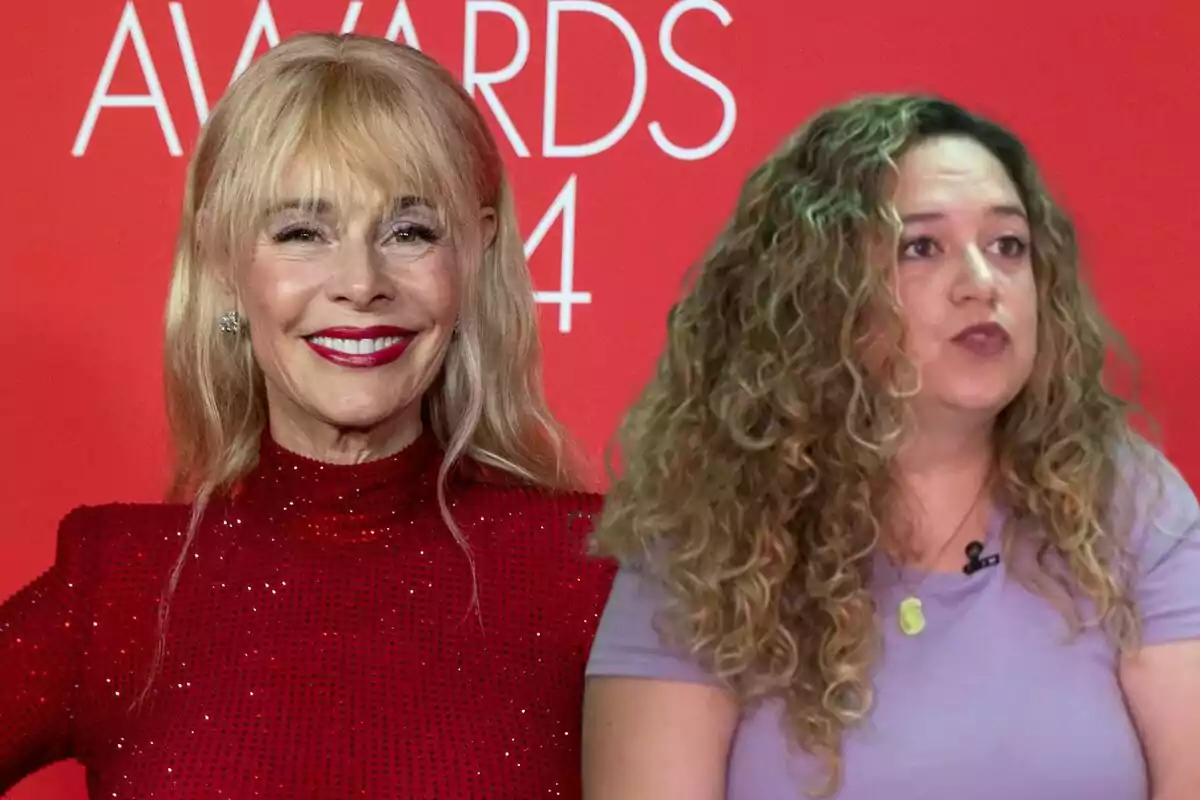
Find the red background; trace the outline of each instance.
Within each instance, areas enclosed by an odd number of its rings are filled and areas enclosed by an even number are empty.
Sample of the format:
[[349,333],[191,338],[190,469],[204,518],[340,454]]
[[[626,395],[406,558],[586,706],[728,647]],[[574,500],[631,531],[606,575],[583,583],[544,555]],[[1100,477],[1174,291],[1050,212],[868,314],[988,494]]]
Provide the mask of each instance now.
[[[736,125],[726,145],[706,160],[681,161],[664,154],[646,129],[653,120],[679,145],[696,146],[714,137],[724,114],[718,95],[672,68],[659,49],[659,26],[674,0],[604,0],[633,26],[646,52],[649,90],[631,131],[607,151],[584,158],[544,157],[541,147],[548,1],[511,0],[530,28],[531,53],[519,75],[494,89],[532,155],[520,158],[496,125],[516,185],[523,229],[529,235],[573,174],[577,180],[574,283],[592,302],[572,308],[570,331],[560,331],[557,305],[541,305],[549,391],[554,408],[597,456],[658,355],[667,310],[685,269],[699,257],[732,208],[741,179],[782,137],[816,109],[860,92],[931,89],[997,117],[1026,138],[1061,200],[1075,214],[1102,303],[1143,363],[1143,400],[1162,427],[1165,449],[1195,486],[1200,485],[1200,428],[1192,420],[1200,387],[1200,270],[1198,106],[1200,6],[1190,0],[1084,3],[1073,0],[1014,0],[1001,4],[946,0],[807,2],[792,0],[721,0],[733,21],[726,27],[705,9],[685,12],[672,35],[677,53],[729,87],[737,102]],[[165,485],[167,450],[160,392],[160,327],[186,158],[171,156],[152,108],[104,108],[83,155],[71,150],[127,2],[119,0],[77,0],[66,3],[7,3],[7,43],[0,51],[0,157],[3,169],[0,299],[7,357],[0,380],[0,597],[8,595],[51,563],[55,523],[74,504],[154,499]],[[600,137],[617,123],[630,98],[635,69],[619,30],[597,15],[569,11],[560,15],[557,108],[559,142],[577,143]],[[219,96],[234,70],[259,0],[181,0],[209,102]],[[132,1],[186,156],[199,122],[167,1]],[[407,5],[421,48],[463,75],[466,2],[410,0]],[[346,0],[274,0],[271,6],[280,34],[341,27]],[[503,68],[518,45],[512,22],[498,13],[479,15],[476,62],[483,71]],[[8,796],[51,800],[84,795],[79,767],[59,765],[28,781]],[[530,259],[539,291],[560,288],[562,224],[557,221]],[[145,94],[144,73],[127,41],[109,94]],[[397,0],[365,0],[357,30],[382,36],[396,10]]]

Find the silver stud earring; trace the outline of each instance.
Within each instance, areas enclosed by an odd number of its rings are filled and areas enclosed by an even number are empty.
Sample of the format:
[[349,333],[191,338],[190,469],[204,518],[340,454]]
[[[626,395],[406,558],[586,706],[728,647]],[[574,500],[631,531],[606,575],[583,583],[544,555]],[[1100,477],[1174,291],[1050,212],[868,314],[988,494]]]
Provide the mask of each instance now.
[[218,322],[220,330],[224,333],[232,335],[240,332],[243,325],[242,319],[236,310],[231,310],[224,313],[219,317]]

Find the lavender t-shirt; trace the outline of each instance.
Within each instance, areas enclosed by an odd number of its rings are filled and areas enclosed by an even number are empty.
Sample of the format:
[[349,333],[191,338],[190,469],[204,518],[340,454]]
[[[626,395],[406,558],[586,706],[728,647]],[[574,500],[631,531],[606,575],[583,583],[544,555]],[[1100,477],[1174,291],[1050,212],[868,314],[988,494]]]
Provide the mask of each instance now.
[[[1061,614],[1044,599],[1019,586],[1002,564],[968,575],[945,573],[904,576],[907,587],[924,578],[919,590],[928,623],[923,632],[910,638],[899,631],[895,608],[905,594],[901,581],[881,580],[877,590],[885,650],[875,672],[876,701],[867,722],[847,734],[844,745],[845,775],[836,800],[1065,800],[1147,800],[1146,764],[1118,682],[1116,652],[1095,628],[1070,640]],[[1137,593],[1146,645],[1200,637],[1200,510],[1189,486],[1163,461],[1165,476],[1162,493],[1136,489],[1134,546],[1139,570]],[[618,574],[591,653],[587,675],[637,677],[714,684],[713,679],[682,655],[664,647],[652,626],[661,590],[635,572],[623,568]],[[815,761],[791,746],[782,724],[782,703],[773,700],[748,711],[738,723],[728,765],[726,800],[801,800],[821,773]],[[995,553],[1003,513],[993,513],[986,553]]]

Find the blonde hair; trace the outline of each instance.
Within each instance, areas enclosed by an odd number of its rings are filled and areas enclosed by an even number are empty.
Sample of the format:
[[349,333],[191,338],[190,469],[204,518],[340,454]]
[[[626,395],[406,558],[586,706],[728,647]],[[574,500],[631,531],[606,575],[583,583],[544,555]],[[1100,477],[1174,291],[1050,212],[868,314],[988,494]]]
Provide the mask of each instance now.
[[[1039,309],[1038,360],[1032,379],[995,422],[998,500],[1012,510],[1009,544],[1018,527],[1039,554],[1028,583],[1052,596],[1058,587],[1091,602],[1102,625],[1123,648],[1134,645],[1138,634],[1124,548],[1131,527],[1112,514],[1119,456],[1134,440],[1126,424],[1127,404],[1104,386],[1105,355],[1115,340],[1083,284],[1074,227],[1047,192],[1022,144],[1003,128],[945,101],[908,95],[861,98],[818,114],[749,177],[732,220],[698,270],[692,288],[671,312],[667,345],[654,377],[622,426],[620,437],[624,474],[614,485],[594,536],[597,549],[661,583],[667,599],[657,620],[661,633],[726,683],[744,705],[769,697],[782,699],[791,738],[828,768],[827,793],[841,783],[843,733],[863,720],[874,702],[871,674],[882,645],[872,586],[872,562],[895,494],[893,460],[906,425],[914,369],[904,355],[902,318],[888,280],[898,231],[889,191],[901,153],[932,135],[974,137],[999,159],[1017,187],[1029,217]],[[881,320],[889,333],[879,351],[879,369],[863,367],[864,344]]]
[[[280,197],[282,177],[298,163],[308,170],[310,200],[332,196],[339,207],[380,206],[406,194],[428,200],[438,211],[463,266],[459,330],[448,350],[440,377],[425,397],[425,417],[447,452],[438,481],[438,497],[446,524],[470,559],[470,547],[450,516],[445,497],[446,478],[455,463],[469,461],[491,474],[547,488],[582,488],[583,472],[576,448],[549,410],[542,389],[541,356],[532,289],[510,190],[497,145],[475,105],[450,73],[419,51],[381,39],[352,35],[305,34],[283,42],[250,66],[218,102],[200,135],[189,168],[166,317],[165,350],[166,404],[176,460],[169,497],[193,504],[184,547],[168,578],[167,599],[173,592],[206,505],[254,468],[267,415],[263,378],[245,336],[230,336],[219,329],[218,318],[231,307],[231,274],[248,260],[266,212]],[[480,217],[483,208],[495,209],[497,228],[491,245],[480,251]],[[161,661],[169,604],[163,600],[155,668]]]

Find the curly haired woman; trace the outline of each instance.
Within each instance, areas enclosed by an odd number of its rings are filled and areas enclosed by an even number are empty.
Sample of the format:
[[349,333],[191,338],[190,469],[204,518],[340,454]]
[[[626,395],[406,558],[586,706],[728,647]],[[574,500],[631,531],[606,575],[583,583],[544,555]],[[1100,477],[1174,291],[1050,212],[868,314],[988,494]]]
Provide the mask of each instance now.
[[1200,547],[1200,514],[1195,496],[1165,459],[1129,429],[1125,404],[1102,381],[1110,336],[1083,283],[1073,225],[1047,193],[1022,143],[1000,126],[944,101],[914,95],[863,98],[821,113],[750,177],[735,216],[671,317],[667,353],[623,430],[624,477],[617,482],[595,535],[600,550],[622,564],[592,651],[585,708],[584,781],[589,800],[772,800],[822,794],[845,800],[964,798],[975,800],[1173,800],[1200,794]]

